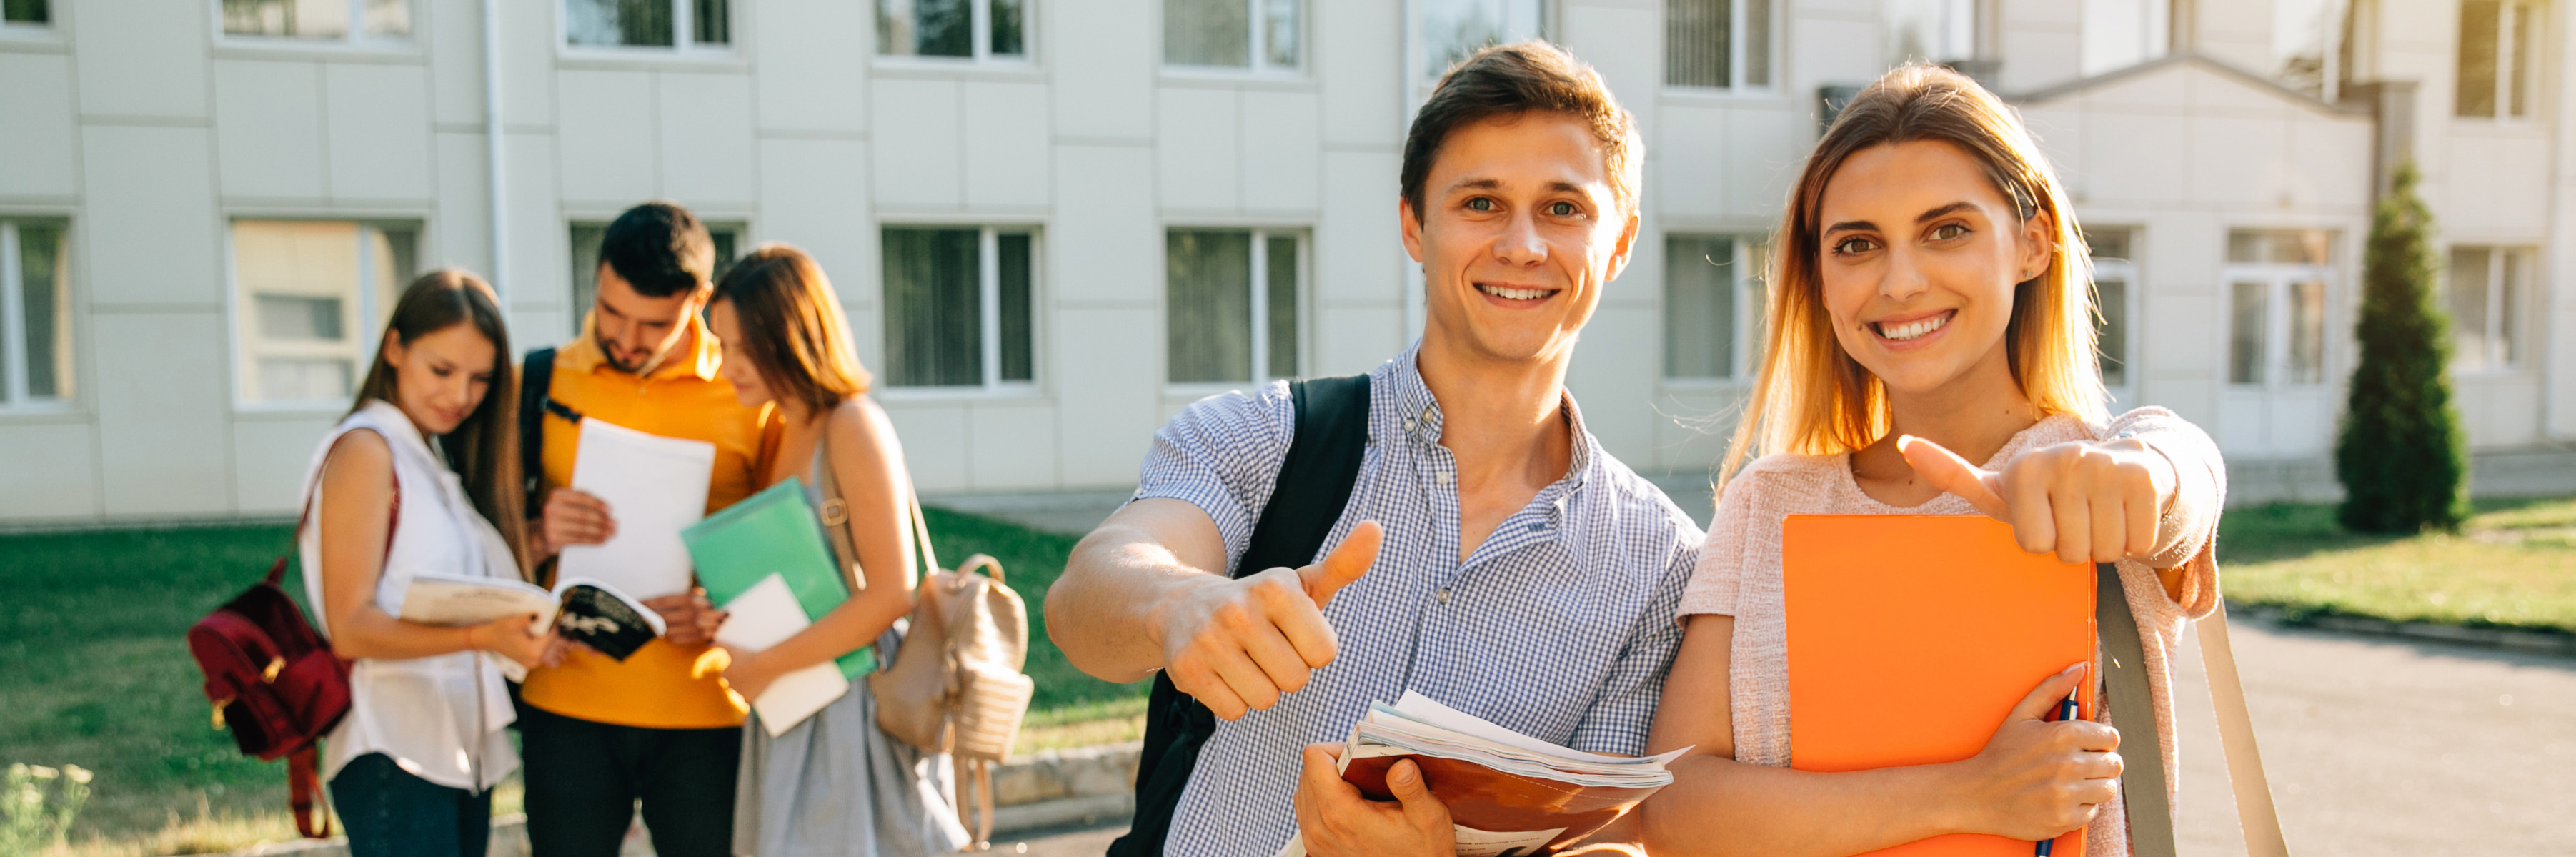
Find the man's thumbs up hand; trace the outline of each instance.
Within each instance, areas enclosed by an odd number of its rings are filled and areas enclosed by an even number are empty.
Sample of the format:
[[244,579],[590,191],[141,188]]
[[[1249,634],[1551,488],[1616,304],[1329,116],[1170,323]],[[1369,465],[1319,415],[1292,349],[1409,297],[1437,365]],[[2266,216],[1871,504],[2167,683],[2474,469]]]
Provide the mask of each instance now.
[[1211,579],[1188,588],[1157,609],[1152,627],[1160,629],[1166,672],[1179,690],[1196,698],[1220,718],[1232,720],[1276,704],[1282,694],[1302,689],[1315,669],[1331,663],[1336,653],[1334,633],[1319,611],[1341,589],[1365,574],[1376,560],[1383,532],[1374,521],[1363,521],[1320,562],[1300,568],[1278,567],[1233,580]]

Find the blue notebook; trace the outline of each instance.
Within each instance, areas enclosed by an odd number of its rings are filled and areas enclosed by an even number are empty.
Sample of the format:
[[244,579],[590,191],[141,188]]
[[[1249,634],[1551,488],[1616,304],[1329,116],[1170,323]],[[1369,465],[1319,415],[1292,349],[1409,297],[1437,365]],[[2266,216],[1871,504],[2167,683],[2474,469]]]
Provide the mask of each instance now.
[[[684,530],[682,535],[695,565],[699,581],[715,604],[726,604],[771,574],[780,574],[809,619],[818,619],[849,598],[849,590],[826,542],[827,537],[798,477],[791,477]],[[836,659],[845,677],[855,681],[876,667],[875,653],[871,644]]]

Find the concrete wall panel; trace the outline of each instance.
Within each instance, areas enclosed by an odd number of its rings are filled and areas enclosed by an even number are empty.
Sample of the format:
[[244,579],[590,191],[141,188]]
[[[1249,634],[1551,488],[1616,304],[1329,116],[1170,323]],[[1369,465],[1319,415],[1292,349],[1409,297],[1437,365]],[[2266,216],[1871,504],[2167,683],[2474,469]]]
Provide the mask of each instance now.
[[298,419],[234,418],[232,425],[232,469],[234,476],[234,507],[239,514],[291,516],[300,511],[302,480],[320,441],[338,421],[329,415],[319,415]]
[[866,84],[869,62],[874,54],[873,5],[832,0],[770,0],[758,6],[754,24],[760,52],[756,87],[758,114],[762,129],[855,134],[867,130]]
[[729,74],[662,73],[658,77],[660,194],[692,205],[738,209],[751,207],[756,197],[756,151],[753,143],[752,86],[748,76]]
[[1259,212],[1312,213],[1319,204],[1320,139],[1318,97],[1309,93],[1289,93],[1254,90],[1243,92],[1241,100],[1243,209]]
[[[1131,306],[1159,306],[1164,292],[1164,241],[1162,225],[1153,204],[1154,152],[1140,147],[1058,145],[1055,157],[1056,206],[1047,248],[1054,297],[1060,309],[1066,303],[1112,301]],[[1141,337],[1155,343],[1155,366],[1159,367],[1160,335]],[[1059,366],[1125,365],[1066,362]],[[1057,322],[1059,329],[1073,326],[1060,315]],[[1159,368],[1151,376],[1159,383]]]
[[74,113],[72,103],[69,57],[35,54],[0,54],[0,80],[11,81],[0,89],[0,151],[0,194],[71,195],[76,189]]
[[1670,216],[1717,217],[1728,211],[1728,179],[1744,172],[1741,161],[1728,157],[1723,145],[1729,120],[1746,112],[1707,105],[1665,105],[1655,139],[1649,140],[1653,158],[1648,163],[1645,206]]
[[960,491],[970,488],[967,472],[972,451],[966,420],[967,404],[959,401],[910,401],[894,400],[883,405],[904,447],[905,462],[918,490],[926,492]]
[[337,198],[426,201],[432,193],[428,77],[419,67],[346,64],[330,64],[325,74],[332,195]]
[[429,64],[432,115],[438,123],[482,125],[484,117],[484,55],[481,1],[477,0],[413,0],[414,9],[425,9],[426,15],[416,13],[415,28],[426,35]]
[[881,367],[882,321],[879,287],[882,272],[877,254],[876,221],[868,208],[853,202],[868,199],[866,143],[834,140],[765,140],[761,142],[763,168],[759,215],[761,239],[789,242],[811,254],[830,279],[850,324],[856,353],[873,366]]
[[82,113],[119,116],[173,118],[201,118],[207,116],[206,89],[208,29],[214,20],[209,4],[192,0],[92,0],[80,4],[77,27],[72,28]]
[[1116,367],[1115,371],[1102,371],[1082,391],[1078,403],[1060,411],[1057,459],[1063,485],[1133,485],[1139,465],[1150,446],[1152,433],[1161,423],[1156,410],[1163,372],[1162,312],[1151,309],[1103,308],[1059,308],[1054,340],[1058,366]]
[[1157,198],[1162,207],[1203,211],[1235,211],[1243,207],[1241,176],[1242,144],[1237,113],[1240,106],[1238,94],[1228,90],[1165,87],[1159,91],[1158,128],[1155,155]]
[[6,473],[8,489],[0,492],[0,520],[86,519],[101,513],[98,461],[93,424],[83,422],[0,424],[0,473]]
[[880,78],[873,83],[874,173],[875,200],[883,206],[906,208],[956,208],[962,204],[960,90],[954,82]]
[[322,113],[322,89],[319,64],[227,60],[214,63],[217,144],[223,191],[227,197],[279,197],[314,199],[325,195],[326,170]]
[[966,154],[962,168],[966,203],[969,207],[1042,207],[1048,203],[1051,191],[1049,143],[1051,139],[1048,88],[1042,85],[1013,83],[969,82],[962,85],[963,146]]
[[1329,151],[1323,154],[1323,216],[1318,225],[1314,254],[1314,292],[1322,302],[1363,302],[1402,307],[1397,284],[1412,263],[1406,255],[1401,240],[1400,158],[1392,154]]
[[216,307],[226,275],[216,241],[224,230],[216,220],[205,131],[197,128],[93,126],[84,131],[85,228],[77,231],[86,241],[92,303],[177,302]]
[[116,345],[94,349],[98,376],[90,381],[98,408],[103,509],[110,516],[173,515],[219,515],[235,512],[228,424],[227,340],[221,315],[212,312],[177,314],[112,314],[95,316],[91,324],[100,342]]
[[1408,121],[1396,82],[1403,51],[1403,4],[1371,0],[1332,0],[1314,4],[1310,15],[1317,37],[1309,40],[1310,72],[1319,84],[1323,140],[1331,145],[1391,147],[1399,145]]
[[[491,272],[489,185],[486,169],[488,148],[483,133],[439,133],[435,135],[436,181],[433,222],[422,250],[424,263],[431,265],[458,265],[480,272]],[[511,295],[514,304],[525,296]]]
[[1146,140],[1153,134],[1154,101],[1152,84],[1161,56],[1157,25],[1160,3],[1153,0],[1087,0],[1077,14],[1054,12],[1046,13],[1039,38],[1044,43],[1056,101],[1056,134],[1091,139]]
[[[514,312],[561,312],[569,297],[568,233],[556,187],[556,139],[550,135],[514,134],[505,135],[506,186],[504,192],[509,268],[498,285]],[[543,329],[563,331],[567,338],[573,323],[567,321]],[[533,335],[532,341],[550,341],[551,333]],[[638,195],[614,203],[621,206],[640,200]]]
[[[556,88],[561,91],[562,111],[557,131],[561,152],[561,196],[568,201],[622,205],[660,195],[656,88],[649,72],[563,71],[556,75]],[[511,185],[525,182],[524,162],[514,157],[508,166]],[[505,95],[505,109],[512,99]]]
[[968,480],[973,490],[1038,490],[1058,487],[1055,406],[1047,401],[1044,400],[976,402],[967,415],[969,435],[973,445],[969,463]]

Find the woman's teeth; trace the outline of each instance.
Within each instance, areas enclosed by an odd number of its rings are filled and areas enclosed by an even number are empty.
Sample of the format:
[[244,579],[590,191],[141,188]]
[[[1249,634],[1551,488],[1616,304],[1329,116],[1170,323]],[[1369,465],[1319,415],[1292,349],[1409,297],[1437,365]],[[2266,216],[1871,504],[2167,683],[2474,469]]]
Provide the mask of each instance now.
[[1881,335],[1890,340],[1903,341],[1919,338],[1943,327],[1950,321],[1954,314],[1946,313],[1940,315],[1895,325],[1889,325],[1882,322],[1879,326]]
[[1511,300],[1535,300],[1543,298],[1549,295],[1547,291],[1535,289],[1517,289],[1513,288],[1479,284],[1476,288],[1487,294]]

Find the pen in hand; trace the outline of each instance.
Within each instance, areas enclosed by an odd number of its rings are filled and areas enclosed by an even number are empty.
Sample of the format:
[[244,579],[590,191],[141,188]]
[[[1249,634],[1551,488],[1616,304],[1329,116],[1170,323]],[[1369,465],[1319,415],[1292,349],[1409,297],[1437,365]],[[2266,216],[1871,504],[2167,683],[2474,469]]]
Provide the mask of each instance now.
[[[2071,692],[2060,704],[2058,723],[2074,719],[2078,716],[2078,704],[2076,692]],[[2054,839],[2041,839],[2035,842],[2034,853],[2035,857],[2051,857]]]

